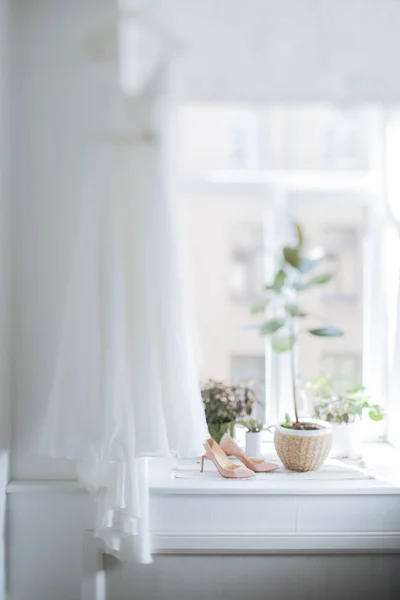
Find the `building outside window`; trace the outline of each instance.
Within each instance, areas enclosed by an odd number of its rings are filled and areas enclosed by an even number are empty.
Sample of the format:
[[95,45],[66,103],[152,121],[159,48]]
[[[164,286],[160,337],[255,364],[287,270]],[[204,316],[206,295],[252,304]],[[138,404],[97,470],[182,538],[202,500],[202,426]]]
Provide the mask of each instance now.
[[265,278],[264,259],[264,232],[262,222],[248,223],[244,222],[234,224],[231,231],[231,257],[230,274],[231,296],[234,301],[251,303],[255,301],[260,292],[264,283]]
[[354,228],[327,226],[325,233],[325,239],[324,246],[327,250],[327,255],[332,268],[337,274],[332,283],[332,295],[339,301],[356,301],[358,296],[362,290],[360,290],[360,273],[362,273],[362,260],[359,238],[362,237],[362,232]]
[[360,383],[362,376],[362,365],[361,356],[357,354],[353,354],[349,353],[345,354],[337,353],[331,353],[327,352],[327,353],[322,354],[320,368],[322,374],[330,375],[335,374],[349,385],[354,385]]

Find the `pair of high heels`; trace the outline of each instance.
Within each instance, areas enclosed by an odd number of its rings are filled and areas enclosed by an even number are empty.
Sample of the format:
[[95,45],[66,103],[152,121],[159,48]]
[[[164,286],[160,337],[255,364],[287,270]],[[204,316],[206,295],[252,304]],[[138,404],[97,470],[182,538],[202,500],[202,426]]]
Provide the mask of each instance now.
[[[262,459],[247,457],[243,451],[228,434],[224,434],[219,444],[211,438],[204,443],[205,453],[201,458],[201,472],[204,472],[204,464],[205,458],[211,460],[222,477],[227,478],[247,478],[252,477],[257,473],[262,473],[275,471],[279,468],[276,464],[268,462]],[[236,457],[242,462],[244,466],[240,466],[229,459],[228,455]]]

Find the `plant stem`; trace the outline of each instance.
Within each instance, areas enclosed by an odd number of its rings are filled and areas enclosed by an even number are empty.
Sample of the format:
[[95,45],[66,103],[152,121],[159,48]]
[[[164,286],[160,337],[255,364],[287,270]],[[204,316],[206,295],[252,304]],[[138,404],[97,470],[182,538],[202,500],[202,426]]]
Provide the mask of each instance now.
[[[299,422],[297,403],[297,394],[296,379],[295,356],[295,344],[293,344],[290,351],[291,373],[292,381],[293,401],[294,403],[295,421],[297,425]],[[294,337],[293,317],[290,320],[290,335]]]

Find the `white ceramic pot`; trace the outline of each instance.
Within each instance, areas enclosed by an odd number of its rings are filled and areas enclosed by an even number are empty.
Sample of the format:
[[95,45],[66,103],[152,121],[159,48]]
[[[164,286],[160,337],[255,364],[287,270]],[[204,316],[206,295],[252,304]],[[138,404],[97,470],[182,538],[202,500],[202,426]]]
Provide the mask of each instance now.
[[360,456],[361,421],[347,424],[340,424],[332,423],[333,440],[332,449],[330,453],[330,457],[335,458],[356,458]]
[[319,469],[327,458],[331,448],[332,442],[332,427],[330,423],[312,419],[302,419],[303,422],[315,424],[318,428],[314,430],[299,430],[286,428],[280,425],[275,428],[274,441],[277,453],[282,462],[287,469],[300,472],[313,471]]
[[246,434],[246,453],[248,457],[258,458],[262,457],[262,432],[251,432],[247,431]]

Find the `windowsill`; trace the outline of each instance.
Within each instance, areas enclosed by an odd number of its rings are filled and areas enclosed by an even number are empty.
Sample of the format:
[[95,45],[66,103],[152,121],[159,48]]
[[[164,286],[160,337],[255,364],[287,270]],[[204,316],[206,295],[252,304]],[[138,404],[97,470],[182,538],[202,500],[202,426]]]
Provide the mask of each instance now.
[[[372,479],[327,480],[315,473],[312,480],[299,479],[297,474],[282,471],[274,480],[274,473],[245,480],[234,481],[225,479],[212,472],[212,466],[208,477],[195,476],[191,479],[176,479],[164,463],[164,469],[154,469],[151,478],[151,512],[154,518],[154,530],[153,541],[155,552],[167,552],[207,554],[258,553],[344,553],[400,552],[400,485],[383,478],[378,474]],[[389,464],[395,464],[397,453],[389,444],[375,444],[365,445],[365,455],[367,463],[374,458],[374,465],[384,472]],[[200,468],[193,460],[188,469]]]
[[[302,495],[357,494],[379,494],[400,495],[400,451],[385,443],[372,442],[363,444],[363,457],[366,468],[373,473],[374,479],[356,480],[328,481],[324,479],[318,480],[318,474],[314,480],[305,480],[291,479],[290,473],[283,475],[278,481],[254,478],[247,480],[236,481],[224,479],[220,477],[213,479],[175,479],[170,472],[174,462],[170,459],[152,459],[150,470],[150,489],[152,494],[186,494],[259,495],[289,495],[293,494]],[[52,480],[11,480],[7,486],[7,494],[21,493],[54,492],[68,493],[75,492],[85,492],[84,486],[76,480]],[[199,468],[198,461],[190,461],[192,467]]]
[[[235,481],[223,479],[217,475],[209,478],[175,479],[171,476],[172,461],[152,459],[150,471],[150,505],[153,552],[175,554],[224,554],[251,553],[256,554],[341,553],[400,553],[400,485],[380,478],[371,479],[338,481],[292,479],[290,473],[282,473],[279,479],[270,478]],[[11,498],[11,510],[25,502],[31,503],[33,494],[55,495],[50,502],[57,502],[56,495],[62,495],[65,501],[69,494],[88,495],[85,489],[78,481],[11,481],[6,492],[12,496],[22,494],[28,498]],[[395,464],[398,453],[387,444],[368,444],[365,448],[366,459],[373,461],[385,471],[388,465]],[[93,531],[93,512],[88,510],[88,519],[84,526],[87,531]],[[94,551],[102,556],[103,546],[91,536]]]
[[[277,481],[272,474],[270,479],[257,479],[257,475],[251,479],[238,481],[225,479],[218,477],[212,479],[206,478],[180,479],[173,476],[171,471],[172,461],[160,461],[157,465],[153,463],[150,475],[150,487],[153,494],[185,494],[252,495],[319,495],[342,494],[346,495],[385,494],[391,495],[396,494],[400,495],[400,452],[387,443],[363,443],[362,450],[363,457],[362,461],[342,461],[345,465],[363,467],[374,477],[369,479],[343,479],[327,480],[322,478],[318,481],[318,473],[314,474],[316,478],[300,480],[289,473],[282,473]],[[186,461],[183,468],[199,469],[198,461]],[[267,455],[271,455],[272,444],[265,444],[268,449]]]
[[400,488],[400,450],[387,443],[379,442],[369,442],[363,444],[362,447],[363,460],[367,469],[368,469],[375,474],[377,480],[383,481],[388,485]]
[[379,495],[383,494],[390,495],[400,495],[400,487],[381,481],[372,480],[358,481],[320,481],[290,481],[277,483],[252,480],[244,482],[228,480],[214,481],[182,480],[164,481],[154,482],[151,487],[151,494],[191,494],[208,495],[212,494],[223,495],[319,495],[323,496],[330,495],[364,495],[368,494]]

